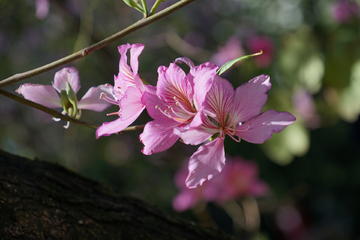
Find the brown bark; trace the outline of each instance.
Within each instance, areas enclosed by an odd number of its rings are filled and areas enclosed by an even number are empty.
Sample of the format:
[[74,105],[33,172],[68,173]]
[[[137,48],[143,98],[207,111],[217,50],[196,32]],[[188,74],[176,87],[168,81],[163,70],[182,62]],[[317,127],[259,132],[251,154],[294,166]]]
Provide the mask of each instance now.
[[197,224],[163,212],[158,208],[138,199],[120,194],[119,192],[105,185],[85,178],[60,166],[37,160],[31,160],[4,152],[0,150],[0,239],[129,239],[144,239],[148,240],[175,239],[207,239],[235,239],[220,231]]

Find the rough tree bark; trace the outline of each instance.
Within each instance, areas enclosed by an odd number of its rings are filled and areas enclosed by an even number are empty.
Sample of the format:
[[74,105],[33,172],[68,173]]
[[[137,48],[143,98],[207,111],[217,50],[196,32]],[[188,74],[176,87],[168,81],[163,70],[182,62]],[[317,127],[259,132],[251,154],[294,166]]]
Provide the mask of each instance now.
[[0,150],[0,239],[92,239],[138,239],[155,240],[168,239],[174,240],[179,239],[204,239],[208,240],[215,239],[235,239],[220,231],[200,225],[163,212],[158,208],[138,199],[123,195],[117,191],[103,184],[85,178],[60,166],[37,160],[31,160],[4,152]]

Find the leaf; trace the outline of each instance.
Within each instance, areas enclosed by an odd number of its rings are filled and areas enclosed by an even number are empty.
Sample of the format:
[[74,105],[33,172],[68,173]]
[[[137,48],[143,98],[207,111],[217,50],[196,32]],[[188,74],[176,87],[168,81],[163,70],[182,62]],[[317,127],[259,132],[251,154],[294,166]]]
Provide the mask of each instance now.
[[143,13],[144,13],[144,9],[141,6],[138,0],[123,0],[127,5],[133,8],[134,8],[139,11]]
[[236,63],[240,61],[244,60],[248,58],[260,55],[264,52],[261,51],[260,52],[248,55],[243,56],[235,59],[228,62],[223,65],[218,69],[217,74],[220,75],[222,74],[230,68]]

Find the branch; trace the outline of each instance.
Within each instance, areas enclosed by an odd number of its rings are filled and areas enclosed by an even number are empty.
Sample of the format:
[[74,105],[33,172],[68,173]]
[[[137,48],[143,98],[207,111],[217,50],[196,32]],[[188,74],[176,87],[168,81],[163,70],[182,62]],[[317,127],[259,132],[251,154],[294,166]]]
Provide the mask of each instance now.
[[154,205],[133,197],[124,195],[119,191],[103,184],[85,178],[58,165],[35,160],[31,160],[4,152],[0,150],[0,233],[1,239],[36,239],[40,240],[71,239],[93,240],[98,239],[167,240],[235,240],[235,237],[226,234],[222,231],[207,227],[165,212]]
[[93,45],[83,49],[79,51],[68,56],[38,68],[22,73],[16,74],[4,80],[0,81],[0,88],[1,88],[24,79],[31,77],[50,70],[86,56],[91,53],[126,36],[135,31],[154,22],[187,5],[196,0],[182,0],[178,2],[163,10],[158,13],[148,17],[140,20],[132,25],[121,31]]
[[[0,89],[0,94],[21,103],[32,107],[49,114],[53,116],[62,120],[81,125],[95,129],[97,129],[99,126],[95,124],[90,123],[78,120],[79,119],[72,118],[57,111],[39,104],[28,100],[6,91]],[[122,134],[122,132],[138,130],[143,129],[145,125],[136,125],[134,126],[130,126],[119,132],[116,134]]]
[[12,99],[16,101],[32,107],[42,111],[62,120],[71,122],[72,123],[78,124],[95,129],[97,129],[98,125],[78,120],[74,118],[72,118],[66,115],[64,115],[57,111],[39,104],[28,100],[6,91],[0,89],[0,94]]

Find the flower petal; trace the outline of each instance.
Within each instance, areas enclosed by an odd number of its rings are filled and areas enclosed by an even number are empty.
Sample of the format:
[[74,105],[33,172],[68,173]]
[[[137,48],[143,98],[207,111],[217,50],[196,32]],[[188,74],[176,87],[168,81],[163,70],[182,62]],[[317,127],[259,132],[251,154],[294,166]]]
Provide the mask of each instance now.
[[32,101],[50,108],[62,108],[61,103],[60,96],[59,98],[58,94],[52,86],[48,85],[44,85],[25,83],[27,84],[23,84],[15,91],[18,93],[24,96],[25,99]]
[[219,130],[205,115],[200,112],[194,117],[188,128],[176,128],[174,129],[174,133],[180,137],[183,141],[186,144],[197,145],[202,143],[209,139],[211,136],[218,132],[219,132]]
[[131,44],[125,44],[118,47],[118,50],[121,56],[120,58],[119,65],[119,73],[117,77],[115,77],[114,82],[114,89],[119,90],[123,91],[122,92],[126,91],[126,87],[135,85],[134,78],[134,73],[133,73],[128,65],[127,60],[127,50],[131,48]]
[[220,138],[218,138],[213,141],[200,146],[198,150],[191,156],[189,163],[189,174],[186,180],[186,184],[188,188],[195,188],[202,185],[205,180],[209,180],[218,173],[221,172],[225,164],[224,141]]
[[89,89],[78,103],[78,108],[81,109],[93,110],[94,111],[100,112],[104,110],[110,106],[112,104],[99,97],[101,93],[106,92],[108,97],[112,97],[114,100],[115,98],[112,93],[112,89],[111,88],[106,86],[107,85],[100,85],[97,87],[92,87]]
[[186,63],[184,64],[186,64],[191,68],[195,67],[194,63],[188,58],[186,57],[180,57],[176,59],[175,59],[173,63],[178,64]]
[[81,86],[80,83],[78,71],[76,68],[72,67],[67,67],[69,68],[64,68],[56,73],[54,78],[53,87],[59,92],[61,92],[62,89],[66,89],[66,82],[70,82],[69,83],[71,87],[74,91],[76,93],[78,92]]
[[145,107],[143,103],[141,101],[142,95],[139,89],[135,87],[128,87],[126,91],[124,96],[119,100],[120,111],[121,119],[123,120],[127,120],[127,119],[132,117],[134,115],[132,114],[136,114],[140,111],[141,113]]
[[142,96],[141,102],[142,101],[146,107],[148,113],[152,118],[157,120],[158,121],[162,121],[165,125],[169,122],[175,122],[174,120],[165,115],[160,110],[160,109],[164,110],[168,108],[167,107],[164,103],[156,94],[156,87],[148,85],[147,84],[146,89],[146,90]]
[[233,87],[230,82],[225,79],[221,78],[218,75],[214,80],[212,85],[207,94],[203,104],[204,108],[204,113],[209,116],[213,118],[220,123],[221,126],[225,126],[225,124],[233,104],[234,96],[234,91]]
[[175,64],[171,63],[169,67],[161,66],[158,68],[158,72],[159,76],[157,84],[157,90],[156,94],[169,104],[176,107],[176,101],[179,101],[183,106],[187,108],[188,111],[192,111],[191,105],[191,101],[193,93],[192,89],[192,85],[187,78],[183,70]]
[[165,125],[156,121],[151,121],[146,124],[143,132],[140,136],[140,140],[144,145],[142,152],[146,155],[150,155],[153,153],[161,152],[166,150],[172,146],[179,138],[173,131],[174,127],[178,126],[178,122],[173,122],[173,124],[169,124]]
[[268,97],[266,93],[271,89],[270,77],[266,75],[261,75],[254,78],[238,87],[235,91],[234,102],[232,112],[232,117],[234,122],[238,123],[246,121],[258,115],[266,102]]
[[266,140],[271,138],[273,133],[278,133],[282,131],[285,127],[293,123],[297,119],[293,115],[287,112],[278,112],[274,110],[269,110],[247,121],[239,127],[237,129],[235,135],[249,142],[259,144],[263,143]]
[[130,118],[129,118],[124,121],[120,118],[110,122],[104,122],[101,126],[97,128],[96,133],[96,138],[98,138],[102,136],[108,136],[114,133],[115,133],[119,132],[123,130],[135,121],[140,114],[141,114],[142,110],[135,114]]
[[193,79],[194,87],[194,102],[198,110],[201,106],[205,98],[206,94],[210,88],[215,77],[216,76],[216,72],[218,68],[217,66],[209,62],[202,64],[193,68],[192,67],[188,76],[189,79]]
[[139,66],[138,58],[139,56],[143,50],[144,49],[144,45],[142,44],[136,43],[138,44],[133,44],[131,45],[130,54],[130,65],[134,74],[137,74],[138,72],[138,64]]

